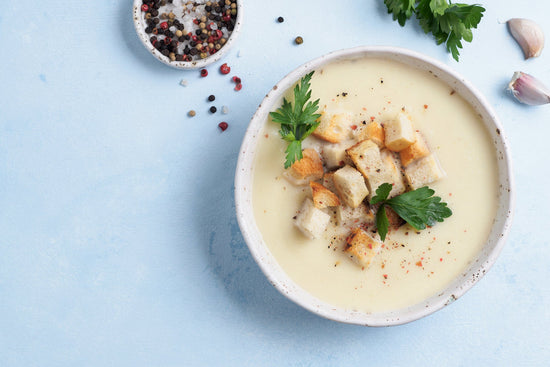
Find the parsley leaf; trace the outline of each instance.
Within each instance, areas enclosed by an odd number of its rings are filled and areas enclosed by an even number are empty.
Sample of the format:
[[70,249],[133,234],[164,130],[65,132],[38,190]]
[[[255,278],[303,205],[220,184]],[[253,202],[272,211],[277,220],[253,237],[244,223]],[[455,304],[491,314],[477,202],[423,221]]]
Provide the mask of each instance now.
[[448,0],[383,0],[389,12],[393,14],[393,19],[398,21],[402,27],[406,21],[414,13],[421,27],[425,33],[432,33],[438,45],[446,42],[446,47],[456,61],[459,61],[459,51],[462,47],[462,41],[471,42],[473,39],[472,28],[476,28],[480,22],[485,10],[482,6],[457,3],[453,4]]
[[377,188],[376,194],[371,200],[370,205],[380,204],[376,216],[376,221],[378,232],[383,242],[388,231],[389,224],[385,209],[386,204],[398,215],[414,228],[418,230],[425,229],[427,225],[432,226],[437,222],[442,222],[453,214],[451,209],[447,207],[447,203],[441,201],[440,197],[434,195],[435,191],[426,186],[394,197],[390,199],[387,199],[392,187],[389,183],[384,183]]
[[284,97],[282,106],[274,112],[270,112],[272,121],[281,124],[281,128],[279,132],[282,138],[289,143],[286,152],[285,168],[289,168],[295,161],[302,159],[302,155],[301,142],[311,134],[320,123],[316,121],[322,116],[316,113],[318,109],[319,99],[314,102],[310,101],[311,96],[310,83],[314,71],[304,76],[296,86],[293,91],[294,95],[294,106]]
[[387,234],[389,227],[389,221],[386,213],[385,206],[383,203],[379,208],[376,214],[376,224],[378,232],[383,243],[384,240],[385,242],[385,238]]

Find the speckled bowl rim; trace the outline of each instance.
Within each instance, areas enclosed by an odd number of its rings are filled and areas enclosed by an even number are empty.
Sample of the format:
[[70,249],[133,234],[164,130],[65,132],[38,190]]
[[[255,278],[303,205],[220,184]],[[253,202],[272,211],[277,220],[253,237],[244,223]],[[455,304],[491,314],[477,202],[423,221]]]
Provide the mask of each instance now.
[[[514,201],[513,179],[509,145],[504,135],[502,126],[495,112],[483,95],[469,82],[448,66],[438,61],[416,52],[401,48],[381,46],[362,46],[354,48],[336,51],[307,62],[285,76],[265,97],[253,117],[246,132],[240,151],[236,170],[235,187],[236,214],[241,231],[253,257],[273,286],[289,299],[308,310],[328,319],[346,323],[368,326],[389,326],[403,324],[422,318],[452,303],[478,282],[495,262],[503,247],[511,225],[514,208]],[[253,171],[256,149],[262,129],[269,113],[284,93],[305,74],[332,62],[363,57],[374,57],[395,60],[432,73],[450,86],[472,106],[485,124],[497,153],[499,188],[499,207],[487,242],[465,272],[456,278],[440,293],[412,306],[392,311],[373,313],[360,312],[331,305],[315,297],[296,284],[282,269],[263,240],[255,221],[252,203]]]
[[237,38],[241,31],[243,18],[243,0],[237,0],[237,15],[235,27],[224,46],[216,53],[204,59],[189,61],[170,61],[169,58],[161,54],[149,41],[150,36],[145,32],[145,28],[142,23],[141,10],[142,0],[134,0],[133,7],[133,20],[135,29],[138,36],[143,45],[156,59],[169,66],[179,69],[194,69],[203,68],[218,61],[225,56],[235,43]]

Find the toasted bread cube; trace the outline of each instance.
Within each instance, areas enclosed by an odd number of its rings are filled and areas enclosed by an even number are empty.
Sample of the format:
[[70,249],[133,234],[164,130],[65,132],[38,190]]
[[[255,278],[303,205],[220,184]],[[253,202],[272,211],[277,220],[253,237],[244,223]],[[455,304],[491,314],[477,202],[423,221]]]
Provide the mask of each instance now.
[[416,141],[412,144],[399,152],[401,163],[404,167],[406,167],[413,162],[425,157],[429,155],[430,151],[424,139],[420,133],[416,133]]
[[394,210],[387,206],[384,207],[389,224],[389,228],[393,228],[396,229],[400,227],[401,225],[405,224],[405,220],[402,219]]
[[360,228],[354,228],[346,241],[346,247],[344,250],[353,261],[364,269],[368,268],[375,256],[377,255],[381,248],[382,244],[381,242],[373,238],[365,231]]
[[334,169],[339,167],[343,167],[344,165],[353,163],[349,157],[346,152],[346,148],[353,144],[348,144],[341,143],[337,144],[326,144],[324,145],[321,153],[326,167],[329,169]]
[[311,239],[317,238],[321,236],[325,230],[331,218],[331,216],[323,211],[315,207],[312,200],[310,198],[306,198],[295,221],[295,224],[304,235]]
[[356,208],[352,208],[345,205],[341,205],[337,207],[336,217],[339,226],[344,226],[348,227],[351,226],[355,227],[359,226],[363,227],[372,225],[375,221],[375,217],[373,213],[368,206],[362,203]]
[[415,132],[413,128],[411,117],[407,114],[400,112],[395,119],[389,120],[384,124],[385,138],[385,145],[390,150],[398,152],[404,149],[415,142]]
[[407,179],[409,186],[414,190],[427,185],[444,177],[445,175],[444,171],[442,170],[438,161],[434,155],[431,154],[408,165],[405,170],[405,175]]
[[365,125],[361,125],[357,131],[356,136],[359,141],[366,140],[371,140],[378,145],[380,149],[385,148],[385,135],[384,128],[378,122],[374,121],[370,121]]
[[365,140],[357,144],[347,150],[348,155],[349,155],[357,168],[364,176],[367,180],[369,192],[369,200],[374,195],[377,188],[382,184],[391,180],[386,171],[379,147],[372,140]]
[[313,202],[315,207],[321,209],[329,207],[334,207],[340,205],[340,201],[337,195],[321,184],[313,181],[310,182],[310,187],[312,191]]
[[294,162],[289,169],[284,172],[283,176],[292,183],[299,186],[308,184],[311,181],[317,180],[322,178],[324,172],[322,159],[315,149],[308,148],[303,150],[302,155],[303,155],[302,159]]
[[334,193],[337,193],[336,187],[334,184],[334,172],[326,172],[323,176],[322,180],[321,181],[322,185]]
[[379,146],[370,140],[364,140],[345,150],[349,155],[357,169],[362,173],[368,181],[370,175],[383,167],[383,164],[381,159]]
[[312,134],[318,138],[333,143],[337,143],[343,140],[348,136],[352,120],[352,114],[348,112],[340,113],[333,113],[322,111],[318,126]]
[[369,193],[369,191],[365,183],[364,178],[359,171],[348,165],[335,172],[333,177],[335,186],[339,196],[345,204],[353,208],[357,208]]
[[396,160],[393,154],[389,151],[385,149],[381,151],[381,157],[384,164],[384,176],[388,183],[392,184],[393,187],[388,197],[390,198],[401,194],[406,191],[406,185],[399,164]]

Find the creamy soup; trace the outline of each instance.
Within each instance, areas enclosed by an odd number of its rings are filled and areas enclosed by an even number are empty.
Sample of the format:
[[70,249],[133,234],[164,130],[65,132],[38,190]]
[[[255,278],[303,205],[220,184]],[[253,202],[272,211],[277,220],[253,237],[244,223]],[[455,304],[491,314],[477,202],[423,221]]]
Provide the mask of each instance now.
[[[453,215],[443,222],[419,232],[407,224],[389,232],[382,249],[367,269],[361,269],[342,250],[342,246],[331,245],[331,239],[338,230],[332,221],[321,238],[308,239],[294,226],[294,219],[306,196],[312,196],[309,186],[294,186],[282,176],[286,144],[278,134],[279,124],[267,121],[258,145],[254,171],[253,203],[256,222],[269,249],[285,272],[300,286],[321,300],[340,307],[365,312],[387,311],[414,305],[439,292],[467,268],[487,240],[496,213],[498,192],[496,154],[487,131],[472,107],[448,86],[430,73],[396,62],[383,59],[365,58],[329,64],[316,71],[312,80],[313,99],[320,98],[320,109],[351,112],[358,124],[373,119],[381,122],[404,110],[412,116],[415,128],[421,131],[433,153],[438,157],[447,177],[429,185],[452,209]],[[304,143],[304,147],[319,147],[320,141],[310,136]]]

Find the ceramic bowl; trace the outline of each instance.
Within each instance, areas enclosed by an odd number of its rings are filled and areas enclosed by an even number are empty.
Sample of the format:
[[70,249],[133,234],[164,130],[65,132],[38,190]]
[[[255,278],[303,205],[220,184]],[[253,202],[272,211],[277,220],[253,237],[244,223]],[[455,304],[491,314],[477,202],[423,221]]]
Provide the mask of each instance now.
[[[145,47],[156,59],[169,66],[180,69],[194,69],[203,68],[223,58],[235,43],[236,40],[241,31],[243,18],[243,0],[237,0],[237,15],[235,27],[227,41],[219,51],[212,55],[206,58],[192,61],[170,61],[170,59],[162,54],[154,47],[152,45],[149,40],[151,36],[145,32],[145,23],[143,14],[141,10],[142,0],[134,0],[133,7],[133,18],[135,29],[140,40]],[[184,3],[187,1],[179,0],[175,0],[174,4]]]
[[[236,171],[235,186],[236,213],[243,236],[255,260],[272,284],[284,295],[299,305],[323,317],[341,322],[370,326],[388,326],[406,323],[428,315],[453,302],[479,281],[496,260],[503,246],[511,224],[514,203],[513,196],[513,186],[508,145],[504,136],[502,127],[493,109],[482,95],[467,81],[446,65],[413,51],[391,47],[359,47],[338,51],[322,56],[299,67],[286,76],[267,94],[253,117],[247,130],[241,148]],[[256,224],[253,212],[252,198],[254,158],[263,127],[267,120],[268,113],[273,110],[283,94],[305,74],[326,64],[341,60],[362,57],[375,57],[398,61],[422,70],[430,71],[462,96],[480,115],[494,143],[498,159],[499,205],[494,223],[487,242],[466,271],[456,278],[439,294],[410,307],[392,311],[376,313],[364,313],[334,306],[318,299],[300,287],[284,272],[268,249]]]

